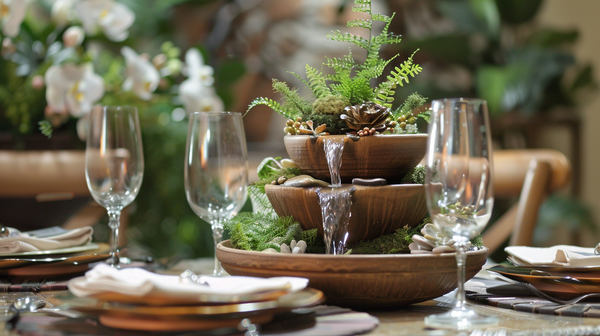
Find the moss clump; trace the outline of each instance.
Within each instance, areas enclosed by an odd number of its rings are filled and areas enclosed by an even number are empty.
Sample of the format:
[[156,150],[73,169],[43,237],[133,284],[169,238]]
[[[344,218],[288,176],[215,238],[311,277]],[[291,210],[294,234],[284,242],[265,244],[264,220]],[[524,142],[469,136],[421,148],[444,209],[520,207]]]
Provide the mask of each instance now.
[[425,225],[425,220],[417,226],[413,228],[406,226],[398,229],[392,234],[382,236],[370,241],[364,241],[359,243],[351,249],[351,254],[385,254],[404,253],[409,252],[408,244],[412,243],[412,235],[420,233],[421,228]]
[[343,97],[335,95],[330,95],[332,96],[328,96],[316,99],[313,105],[313,113],[316,114],[335,115],[339,115],[343,113],[345,107],[350,105],[350,102],[348,98]]
[[344,120],[340,119],[338,115],[316,114],[311,114],[303,120],[312,120],[314,125],[319,125],[326,124],[327,126],[325,131],[331,134],[344,134],[343,130],[346,126]]
[[425,182],[426,171],[426,167],[422,165],[418,165],[412,169],[406,174],[402,180],[402,183],[417,184],[424,184]]
[[280,247],[282,243],[290,244],[292,240],[304,240],[307,244],[307,252],[316,252],[321,250],[322,239],[317,239],[317,229],[306,230],[302,230],[300,224],[295,221],[292,217],[277,217],[270,214],[258,213],[241,213],[224,223],[224,228],[230,232],[230,240],[233,247],[238,249],[254,251],[261,251],[270,248],[280,251]]

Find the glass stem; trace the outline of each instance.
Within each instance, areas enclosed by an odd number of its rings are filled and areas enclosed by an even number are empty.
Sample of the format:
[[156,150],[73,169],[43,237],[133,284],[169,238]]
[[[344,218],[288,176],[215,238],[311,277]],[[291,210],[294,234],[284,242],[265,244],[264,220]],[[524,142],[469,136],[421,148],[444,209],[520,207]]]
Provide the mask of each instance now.
[[465,307],[466,299],[464,287],[465,281],[466,252],[466,245],[457,243],[456,246],[457,277],[458,286],[456,296],[456,303],[455,307],[458,309]]
[[213,220],[211,224],[213,234],[214,244],[214,269],[213,276],[223,276],[223,269],[217,257],[217,245],[222,241],[223,231],[224,231],[222,222],[219,220]]
[[119,232],[121,210],[108,210],[109,222],[109,226],[111,230],[111,248],[110,253],[111,257],[108,262],[111,266],[115,268],[119,268],[120,261],[118,248],[119,240],[118,238]]

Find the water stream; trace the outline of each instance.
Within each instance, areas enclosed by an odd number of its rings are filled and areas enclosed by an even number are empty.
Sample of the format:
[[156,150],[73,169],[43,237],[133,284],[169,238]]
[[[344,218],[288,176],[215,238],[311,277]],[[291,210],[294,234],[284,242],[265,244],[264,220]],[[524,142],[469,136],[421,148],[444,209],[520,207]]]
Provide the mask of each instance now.
[[342,187],[340,174],[340,170],[342,162],[342,154],[344,146],[344,136],[339,139],[326,139],[324,142],[324,149],[331,177],[331,188],[321,188],[317,193],[322,214],[324,234],[324,240],[326,247],[326,253],[336,255],[345,253],[345,245],[348,238],[348,226],[351,215],[351,197],[356,188],[352,187]]

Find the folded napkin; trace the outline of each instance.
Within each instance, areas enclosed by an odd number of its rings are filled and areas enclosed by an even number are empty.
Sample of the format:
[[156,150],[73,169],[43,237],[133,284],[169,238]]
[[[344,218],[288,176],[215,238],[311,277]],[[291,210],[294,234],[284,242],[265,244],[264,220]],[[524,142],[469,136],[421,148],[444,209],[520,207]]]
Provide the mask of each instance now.
[[84,227],[71,230],[66,230],[55,235],[39,238],[33,235],[18,230],[13,228],[9,228],[9,237],[0,238],[0,255],[22,252],[52,250],[77,246],[83,245],[92,241],[93,227]]
[[596,266],[600,266],[600,255],[594,254],[594,248],[588,248],[566,245],[558,245],[551,247],[545,248],[521,246],[511,246],[504,248],[507,253],[515,258],[524,266],[564,266],[573,267]]
[[104,264],[99,264],[86,273],[84,277],[76,278],[69,281],[68,288],[75,296],[85,296],[108,292],[114,292],[122,294],[137,296],[151,295],[166,295],[176,298],[187,298],[191,295],[202,294],[222,295],[226,296],[250,294],[276,290],[298,291],[305,288],[308,283],[308,279],[292,277],[260,278],[236,276],[226,277],[217,277],[203,276],[202,279],[208,286],[195,283],[187,279],[183,279],[178,276],[155,274],[139,268],[130,268],[118,270]]

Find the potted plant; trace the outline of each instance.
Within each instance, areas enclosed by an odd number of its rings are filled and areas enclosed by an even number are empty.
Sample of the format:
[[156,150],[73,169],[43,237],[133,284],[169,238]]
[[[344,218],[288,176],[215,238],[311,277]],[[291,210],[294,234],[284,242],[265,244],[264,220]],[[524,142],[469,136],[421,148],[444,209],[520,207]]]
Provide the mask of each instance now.
[[[342,138],[345,143],[340,174],[343,182],[349,182],[353,177],[366,178],[380,177],[392,182],[400,182],[403,176],[421,160],[425,151],[426,135],[418,133],[417,118],[429,119],[429,112],[417,109],[425,103],[426,99],[416,93],[409,95],[402,104],[393,109],[394,95],[397,87],[402,86],[421,71],[421,67],[413,62],[414,53],[398,66],[386,73],[386,66],[400,55],[396,55],[386,60],[380,58],[382,45],[400,43],[401,38],[388,31],[394,15],[372,14],[370,1],[355,1],[354,10],[368,15],[370,19],[358,19],[348,22],[348,27],[364,28],[369,31],[369,39],[349,33],[335,32],[327,35],[330,40],[350,43],[364,50],[366,54],[362,62],[351,52],[340,58],[327,58],[323,65],[328,71],[316,69],[306,64],[306,79],[294,73],[312,91],[313,99],[302,97],[296,89],[292,89],[284,82],[273,79],[273,89],[284,97],[280,103],[267,98],[257,98],[250,104],[248,111],[258,105],[266,105],[289,119],[283,129],[286,134],[284,141],[289,156],[303,172],[320,179],[329,180],[329,172],[323,149],[323,141],[330,137]],[[384,24],[382,31],[376,36],[373,31],[373,25],[378,23]],[[372,86],[373,82],[385,77],[378,85]]]

